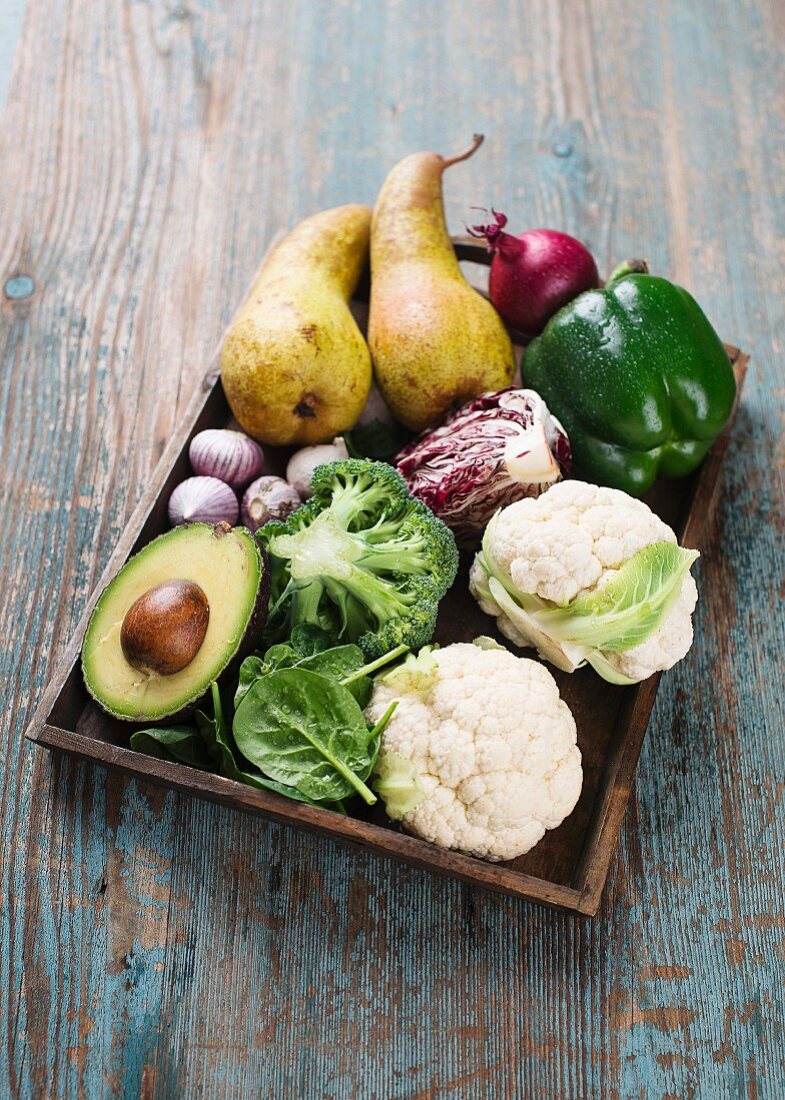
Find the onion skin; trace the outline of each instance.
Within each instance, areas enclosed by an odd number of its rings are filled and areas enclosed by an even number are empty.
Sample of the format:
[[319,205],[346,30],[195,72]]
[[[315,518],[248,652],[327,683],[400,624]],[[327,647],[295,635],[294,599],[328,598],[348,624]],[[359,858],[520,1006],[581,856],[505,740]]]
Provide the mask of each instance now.
[[191,522],[203,522],[213,524],[224,522],[234,527],[239,517],[239,503],[234,490],[224,482],[214,477],[196,476],[184,481],[174,489],[169,501],[168,508],[169,521],[172,527]]
[[234,489],[242,489],[261,473],[264,465],[264,454],[259,444],[241,432],[225,429],[205,429],[192,439],[189,449],[189,457],[194,474],[218,478]]
[[586,247],[577,239],[557,230],[543,229],[531,230],[516,236],[503,231],[507,221],[506,215],[494,210],[495,224],[473,226],[469,232],[474,236],[484,238],[493,257],[490,270],[489,293],[491,301],[507,325],[525,335],[532,337],[540,333],[552,316],[581,293],[599,286],[600,280],[596,262]]

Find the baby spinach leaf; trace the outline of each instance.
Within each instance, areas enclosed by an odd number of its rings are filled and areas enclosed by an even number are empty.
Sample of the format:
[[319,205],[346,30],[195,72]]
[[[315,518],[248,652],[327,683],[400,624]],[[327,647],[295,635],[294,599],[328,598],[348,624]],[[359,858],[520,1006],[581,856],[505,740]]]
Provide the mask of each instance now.
[[203,712],[197,710],[196,717],[200,732],[214,761],[213,768],[224,777],[262,789],[267,789],[290,798],[314,805],[318,804],[295,789],[276,782],[262,775],[240,768],[237,763],[237,752],[231,730],[226,723],[219,690],[214,681],[211,687],[214,716],[211,718]]
[[319,801],[336,801],[359,792],[368,804],[374,804],[376,797],[363,781],[370,773],[378,747],[379,730],[369,728],[358,703],[347,688],[312,671],[297,667],[275,671],[254,682],[236,711],[233,727],[235,741],[241,753],[267,776]]
[[238,686],[235,692],[234,702],[235,711],[250,687],[258,678],[264,674],[264,663],[262,658],[255,654],[245,658],[240,667]]
[[[366,667],[369,672],[400,655],[407,648],[403,646],[368,666],[362,651],[358,646],[351,644],[318,649],[306,654],[287,643],[279,643],[269,648],[263,658],[256,655],[246,658],[241,666],[238,686],[234,700],[235,710],[239,706],[252,684],[260,678],[281,668],[298,667],[317,673],[337,682],[347,681],[346,685],[362,709],[369,703],[373,685],[370,676],[365,674]],[[311,637],[315,644],[322,632],[317,628],[308,628],[305,624],[295,629],[303,632],[300,641],[303,646]]]
[[301,655],[288,643],[279,643],[269,648],[266,652],[262,661],[262,675],[281,667],[291,667],[301,659]]
[[406,444],[414,435],[398,423],[389,423],[376,418],[344,434],[346,445],[352,457],[361,458],[370,458],[389,462]]
[[131,735],[130,744],[132,749],[162,760],[180,763],[203,770],[212,770],[213,762],[209,754],[197,728],[185,724],[166,728],[154,728],[138,730]]
[[290,644],[302,657],[309,657],[321,652],[330,648],[332,644],[330,635],[320,627],[311,623],[299,623],[294,627],[291,635]]
[[[366,662],[362,650],[356,645],[348,644],[331,648],[299,661],[296,667],[315,672],[339,683],[353,676],[366,666]],[[373,684],[369,676],[363,675],[355,678],[345,685],[357,701],[361,709],[365,708],[370,700]]]

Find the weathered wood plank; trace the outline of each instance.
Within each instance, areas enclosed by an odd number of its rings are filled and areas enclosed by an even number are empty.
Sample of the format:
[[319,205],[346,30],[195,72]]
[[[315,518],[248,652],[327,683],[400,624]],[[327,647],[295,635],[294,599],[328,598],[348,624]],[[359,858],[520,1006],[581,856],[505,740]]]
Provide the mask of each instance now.
[[[301,3],[182,4],[30,0],[1,128],[0,278],[30,273],[38,288],[27,301],[0,300],[0,421],[2,425],[0,680],[3,707],[0,974],[5,1041],[0,1049],[0,1090],[22,1095],[453,1096],[780,1096],[785,1078],[785,882],[785,710],[782,691],[785,404],[782,363],[785,172],[783,10],[777,0],[677,0],[660,5],[498,0],[492,5]],[[332,202],[371,201],[388,165],[414,147],[452,148],[483,127],[489,135],[482,153],[448,180],[448,213],[458,232],[473,202],[495,202],[523,224],[558,224],[589,239],[603,266],[636,251],[695,290],[725,337],[752,351],[752,366],[709,551],[703,555],[696,645],[689,659],[664,678],[620,851],[598,919],[588,924],[336,848],[331,844],[30,752],[20,734],[87,596],[268,239],[277,228]]]

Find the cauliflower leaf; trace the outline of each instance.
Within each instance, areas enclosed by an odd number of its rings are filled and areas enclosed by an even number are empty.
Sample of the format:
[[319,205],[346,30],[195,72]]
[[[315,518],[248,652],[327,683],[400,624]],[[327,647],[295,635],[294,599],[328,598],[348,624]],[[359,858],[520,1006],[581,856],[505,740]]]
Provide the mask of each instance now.
[[678,597],[684,575],[699,556],[698,551],[686,549],[670,542],[658,542],[644,548],[631,556],[611,576],[592,591],[578,596],[562,609],[546,607],[533,615],[535,622],[557,640],[601,650],[622,651],[640,644],[653,633],[670,610]]

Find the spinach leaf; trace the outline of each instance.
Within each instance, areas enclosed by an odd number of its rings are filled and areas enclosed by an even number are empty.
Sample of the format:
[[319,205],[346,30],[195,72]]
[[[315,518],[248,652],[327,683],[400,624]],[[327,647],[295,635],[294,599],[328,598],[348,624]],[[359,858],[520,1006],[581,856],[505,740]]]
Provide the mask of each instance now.
[[132,749],[162,760],[180,763],[203,770],[212,770],[213,762],[208,752],[198,729],[186,724],[165,728],[153,728],[138,730],[131,735],[130,744]]
[[358,703],[347,688],[312,671],[297,667],[275,671],[256,681],[246,694],[235,715],[233,729],[235,741],[241,753],[269,777],[319,801],[337,801],[359,792],[369,805],[377,798],[364,782],[370,773],[378,750],[379,730],[369,728]]
[[236,709],[253,683],[265,673],[265,667],[263,659],[257,655],[251,655],[243,661],[240,668],[238,685],[234,697],[234,708]]
[[263,666],[264,674],[281,667],[290,667],[295,664],[301,659],[301,655],[288,643],[279,643],[269,648],[266,652],[263,659]]
[[314,801],[292,788],[259,774],[241,769],[236,760],[237,752],[231,730],[225,722],[223,706],[217,685],[214,681],[211,686],[214,717],[210,718],[204,712],[198,711],[196,717],[199,730],[214,761],[214,770],[224,777],[262,789],[268,789],[285,796],[314,805]]
[[[288,643],[279,643],[267,650],[263,658],[256,655],[250,656],[242,663],[234,703],[236,710],[254,682],[276,670],[288,667],[303,668],[339,682],[351,677],[351,682],[347,686],[361,708],[365,708],[370,700],[373,684],[369,675],[356,676],[365,666],[365,658],[360,648],[353,644],[317,649],[310,653],[304,653]],[[306,642],[311,640],[306,634],[299,640],[304,650]],[[304,624],[293,632],[293,641],[298,630],[307,631],[308,627]],[[312,628],[314,632],[323,633],[317,628]],[[314,635],[313,642],[319,641]]]
[[[366,661],[362,650],[356,645],[348,644],[331,648],[299,661],[296,666],[319,674],[340,683],[357,673],[366,666]],[[370,700],[373,684],[370,676],[364,675],[353,679],[346,686],[357,701],[361,709],[365,708]]]
[[309,657],[330,648],[332,643],[330,635],[320,627],[311,623],[300,623],[295,626],[291,635],[290,644],[301,657]]
[[368,458],[390,462],[398,452],[412,439],[414,434],[396,422],[391,423],[376,418],[344,434],[344,439],[351,456],[357,458]]

